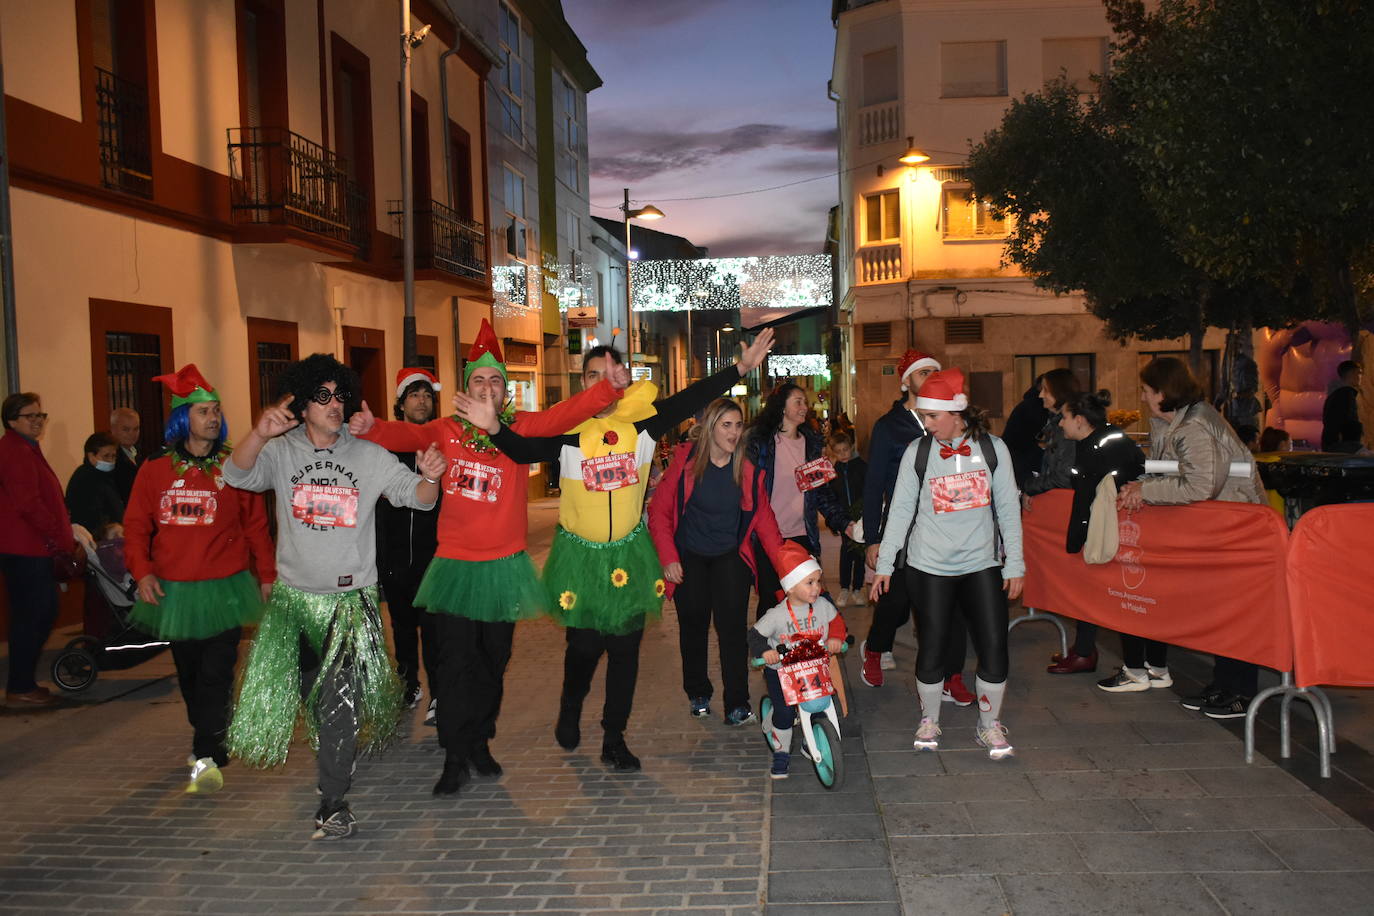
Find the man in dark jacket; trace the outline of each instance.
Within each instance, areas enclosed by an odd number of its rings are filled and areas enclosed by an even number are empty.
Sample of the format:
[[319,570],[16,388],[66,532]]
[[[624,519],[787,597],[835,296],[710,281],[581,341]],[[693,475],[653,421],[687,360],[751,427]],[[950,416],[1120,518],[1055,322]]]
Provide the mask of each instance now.
[[[406,702],[412,708],[418,703],[421,693],[419,670],[421,647],[427,683],[435,684],[437,640],[431,615],[413,605],[416,592],[437,548],[438,504],[432,512],[395,507],[384,499],[377,504],[377,562],[379,577],[390,615],[398,674],[406,683]],[[396,419],[422,425],[435,416],[435,394],[441,387],[435,376],[424,368],[402,368],[397,375],[397,397],[392,411]],[[412,450],[392,453],[410,469],[415,470],[416,454]],[[424,722],[431,725],[435,722],[435,701],[431,698]]]
[[1002,438],[1011,456],[1018,488],[1023,488],[1027,480],[1040,471],[1043,455],[1038,436],[1050,417],[1050,412],[1044,405],[1039,393],[1042,376],[1038,376],[1024,394],[1022,400],[1012,409],[1004,427]]
[[[875,422],[869,444],[869,466],[864,489],[863,523],[862,527],[868,566],[876,568],[878,552],[887,518],[887,507],[892,497],[902,456],[910,443],[927,434],[915,412],[916,392],[927,376],[941,368],[935,358],[910,348],[897,365],[902,394],[889,411]],[[911,608],[904,575],[894,575],[888,588],[876,605],[868,636],[862,647],[862,680],[871,687],[880,687],[884,682],[883,669],[896,668],[891,653],[896,631],[910,619]],[[956,615],[950,626],[945,653],[945,676],[944,700],[966,707],[974,698],[962,682],[962,669],[966,652],[967,631],[962,619]]]
[[1357,363],[1348,359],[1338,366],[1338,386],[1331,391],[1325,402],[1323,410],[1322,451],[1356,453],[1362,448],[1363,427],[1359,417],[1357,398],[1362,377],[1362,367]]
[[141,420],[137,411],[127,407],[121,407],[113,410],[110,417],[110,435],[117,447],[114,468],[111,474],[113,482],[122,502],[127,505],[138,469],[144,461],[144,456],[140,454],[137,447],[141,432]]

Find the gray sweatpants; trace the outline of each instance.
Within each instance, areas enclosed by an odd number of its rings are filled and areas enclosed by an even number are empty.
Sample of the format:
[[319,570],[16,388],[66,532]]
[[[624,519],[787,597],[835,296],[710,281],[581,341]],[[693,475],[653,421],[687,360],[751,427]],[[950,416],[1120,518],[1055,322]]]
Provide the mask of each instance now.
[[[358,693],[352,660],[346,657],[327,677],[320,690],[315,713],[318,724],[319,747],[317,753],[318,785],[326,807],[333,808],[342,802],[350,786],[356,752],[358,732],[357,699]],[[308,697],[321,673],[320,658],[302,638],[301,655],[301,688],[303,700]]]

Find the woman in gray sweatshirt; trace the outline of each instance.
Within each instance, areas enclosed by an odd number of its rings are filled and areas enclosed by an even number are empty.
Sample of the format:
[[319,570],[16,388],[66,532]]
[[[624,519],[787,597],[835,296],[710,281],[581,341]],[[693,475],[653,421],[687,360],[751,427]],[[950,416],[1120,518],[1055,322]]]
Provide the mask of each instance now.
[[1002,441],[987,432],[984,412],[969,405],[962,372],[952,368],[930,375],[917,393],[916,412],[930,435],[914,441],[903,454],[883,536],[872,593],[875,600],[885,591],[893,574],[906,575],[915,612],[918,641],[917,686],[922,718],[913,744],[918,750],[939,748],[939,718],[944,677],[940,654],[948,627],[957,614],[964,616],[979,659],[976,681],[979,715],[976,739],[995,760],[1014,754],[999,716],[1009,665],[1007,645],[1008,599],[1019,598],[1024,575],[1019,498],[1009,453]]

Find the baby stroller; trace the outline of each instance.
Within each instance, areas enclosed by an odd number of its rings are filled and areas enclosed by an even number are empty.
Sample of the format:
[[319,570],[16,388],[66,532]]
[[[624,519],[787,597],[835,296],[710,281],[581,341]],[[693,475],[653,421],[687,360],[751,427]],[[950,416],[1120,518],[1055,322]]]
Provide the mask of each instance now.
[[83,548],[87,558],[87,632],[70,640],[53,661],[51,672],[52,681],[63,690],[74,692],[85,691],[94,683],[100,670],[124,670],[153,657],[169,644],[139,631],[129,620],[137,591],[135,583],[125,567],[123,538],[113,538],[97,543],[81,526],[73,526],[74,535]]

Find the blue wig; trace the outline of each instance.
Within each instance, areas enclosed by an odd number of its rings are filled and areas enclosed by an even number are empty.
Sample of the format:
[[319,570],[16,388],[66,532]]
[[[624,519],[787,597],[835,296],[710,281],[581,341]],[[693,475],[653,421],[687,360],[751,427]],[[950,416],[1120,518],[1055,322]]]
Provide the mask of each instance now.
[[[164,442],[169,446],[189,438],[189,410],[192,404],[183,404],[172,409],[164,428]],[[216,441],[216,448],[223,445],[228,436],[227,418],[222,417],[219,435]]]

